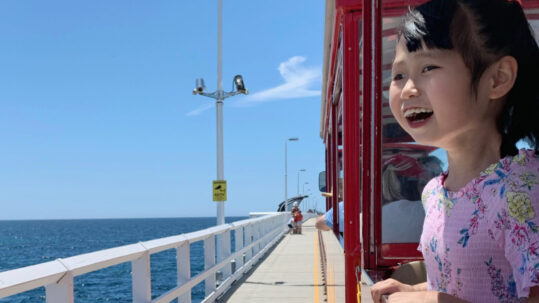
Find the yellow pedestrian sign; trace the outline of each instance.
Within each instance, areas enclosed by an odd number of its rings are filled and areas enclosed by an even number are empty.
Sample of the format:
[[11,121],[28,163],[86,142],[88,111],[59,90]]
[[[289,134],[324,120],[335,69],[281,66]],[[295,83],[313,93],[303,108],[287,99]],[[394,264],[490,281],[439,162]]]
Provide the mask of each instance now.
[[226,181],[227,180],[214,180],[213,183],[213,201],[225,201],[227,200]]

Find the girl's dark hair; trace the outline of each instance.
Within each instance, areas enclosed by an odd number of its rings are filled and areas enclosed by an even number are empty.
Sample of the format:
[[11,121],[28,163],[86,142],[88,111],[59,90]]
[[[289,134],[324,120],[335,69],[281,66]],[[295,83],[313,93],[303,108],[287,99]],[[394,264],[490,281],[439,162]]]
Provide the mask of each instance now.
[[405,18],[398,35],[399,39],[404,39],[408,51],[413,52],[422,48],[455,49],[461,56],[471,73],[472,89],[476,93],[478,83],[483,73],[492,63],[505,56],[513,56],[518,64],[517,77],[513,87],[506,96],[503,109],[497,120],[497,127],[502,136],[502,143],[500,149],[500,156],[514,155],[518,153],[515,143],[524,138],[539,154],[539,83],[535,83],[535,73],[539,73],[539,49],[531,28],[518,1],[502,0],[432,0],[409,11]]

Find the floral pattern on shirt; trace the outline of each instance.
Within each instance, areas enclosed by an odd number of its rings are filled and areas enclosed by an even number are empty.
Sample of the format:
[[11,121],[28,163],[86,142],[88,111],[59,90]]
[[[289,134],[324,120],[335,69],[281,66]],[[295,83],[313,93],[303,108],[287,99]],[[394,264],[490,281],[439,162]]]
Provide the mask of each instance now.
[[510,275],[508,279],[507,284],[504,282],[504,278],[501,273],[501,270],[496,268],[492,263],[492,258],[485,263],[488,268],[488,273],[492,281],[491,286],[491,290],[495,297],[496,296],[499,302],[513,302],[516,297],[516,284],[513,278],[513,275]]
[[431,283],[437,282],[434,284],[436,289],[439,291],[456,295],[462,286],[459,276],[461,271],[458,267],[456,271],[456,276],[455,280],[457,281],[456,285],[456,289],[448,290],[448,287],[453,279],[453,274],[452,263],[448,260],[447,255],[449,253],[450,249],[446,246],[442,253],[438,252],[438,243],[436,239],[432,238],[430,243],[428,247],[433,254],[438,266],[439,276],[434,279]]
[[517,156],[504,158],[490,166],[475,179],[457,192],[448,191],[443,185],[445,174],[432,180],[425,188],[422,196],[426,211],[426,216],[420,246],[427,266],[428,284],[429,289],[444,292],[471,302],[520,302],[529,295],[529,289],[539,284],[539,162],[533,151],[521,150]]

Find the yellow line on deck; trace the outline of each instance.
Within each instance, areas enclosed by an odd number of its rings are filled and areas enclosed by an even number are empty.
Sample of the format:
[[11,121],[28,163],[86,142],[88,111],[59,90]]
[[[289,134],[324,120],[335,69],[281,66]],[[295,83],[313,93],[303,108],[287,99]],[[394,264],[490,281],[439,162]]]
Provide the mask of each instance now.
[[314,236],[315,234],[314,249],[314,301],[315,303],[319,303],[319,299],[318,278],[318,251],[319,247],[318,242],[318,231],[315,231]]
[[328,278],[327,282],[328,294],[328,303],[335,303],[336,301],[335,290],[334,271],[333,266],[328,259],[327,264],[327,272]]

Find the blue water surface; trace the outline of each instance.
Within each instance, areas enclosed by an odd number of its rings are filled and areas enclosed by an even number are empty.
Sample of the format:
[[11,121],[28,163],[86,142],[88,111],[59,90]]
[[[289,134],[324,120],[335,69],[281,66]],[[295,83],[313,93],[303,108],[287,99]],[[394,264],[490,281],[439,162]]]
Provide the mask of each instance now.
[[[217,219],[210,217],[200,218],[172,218],[57,220],[0,221],[0,272],[13,269],[95,251],[204,229],[215,225]],[[73,278],[75,303],[114,302],[132,302],[131,277],[131,264],[128,262]],[[152,296],[154,298],[177,286],[176,261],[176,250],[172,249],[151,256]],[[30,291],[1,299],[0,302],[28,303],[45,302],[45,288],[41,287]],[[191,244],[191,275],[194,276],[204,269],[203,253],[203,242],[199,241]],[[204,296],[204,282],[192,289],[193,302],[200,302]],[[247,218],[247,217],[228,217],[224,220],[228,223]]]

